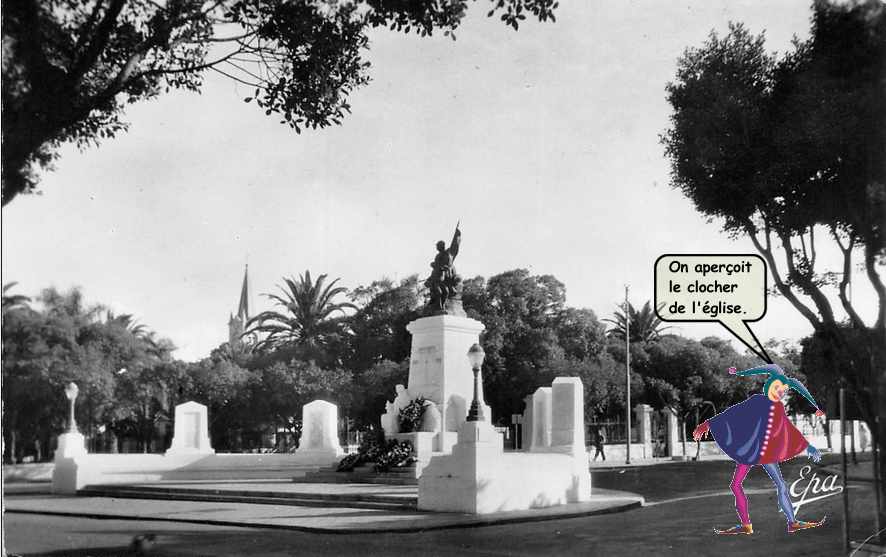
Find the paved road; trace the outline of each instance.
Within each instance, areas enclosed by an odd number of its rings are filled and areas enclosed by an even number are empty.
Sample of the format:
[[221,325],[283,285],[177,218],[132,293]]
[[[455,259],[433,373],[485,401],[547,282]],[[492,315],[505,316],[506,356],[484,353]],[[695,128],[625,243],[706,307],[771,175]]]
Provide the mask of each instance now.
[[[645,508],[618,514],[543,522],[405,534],[315,534],[250,528],[218,527],[170,523],[152,523],[8,514],[4,521],[8,550],[13,553],[82,556],[126,555],[128,542],[136,533],[149,532],[157,534],[156,556],[328,555],[428,555],[432,556],[467,555],[697,555],[722,557],[752,555],[775,557],[783,555],[830,556],[841,554],[841,497],[832,497],[810,504],[800,511],[801,518],[829,517],[825,527],[790,535],[785,532],[785,524],[777,510],[774,491],[767,490],[766,474],[752,472],[747,487],[761,491],[749,496],[755,531],[754,536],[722,537],[712,535],[712,526],[727,526],[736,522],[731,495],[706,495],[700,492],[727,488],[731,475],[729,463],[704,463],[688,469],[682,465],[647,468],[643,471],[610,472],[600,475],[598,485],[617,480],[623,490],[634,482],[653,504]],[[859,483],[851,490],[853,535],[857,540],[873,533],[873,496],[870,483]],[[788,483],[794,479],[802,461],[784,467]]]
[[[841,515],[839,496],[809,505],[807,516],[828,515],[829,521],[824,527],[789,535],[784,530],[784,522],[776,511],[774,497],[760,494],[749,497],[756,533],[749,537],[719,537],[712,534],[712,527],[732,524],[735,520],[730,497],[718,496],[660,504],[620,514],[545,522],[410,534],[326,535],[247,528],[216,527],[170,523],[144,523],[115,520],[100,520],[12,514],[5,517],[8,549],[11,553],[80,556],[125,555],[127,546],[134,533],[151,532],[158,535],[154,555],[171,556],[215,555],[219,556],[406,555],[451,556],[466,554],[494,556],[511,555],[694,555],[724,557],[735,555],[766,555],[772,557],[783,555],[831,556],[840,554]],[[867,510],[868,517],[856,529],[859,533],[873,528],[870,514],[873,504],[870,492],[853,491],[853,515],[860,515]]]

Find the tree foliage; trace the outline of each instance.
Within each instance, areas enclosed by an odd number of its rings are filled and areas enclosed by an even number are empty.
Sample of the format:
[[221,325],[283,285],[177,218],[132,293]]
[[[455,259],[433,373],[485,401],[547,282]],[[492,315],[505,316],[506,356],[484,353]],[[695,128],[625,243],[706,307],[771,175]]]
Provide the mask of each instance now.
[[[754,37],[741,25],[732,25],[726,38],[713,34],[702,48],[688,49],[680,60],[675,82],[668,84],[668,99],[674,111],[663,141],[672,164],[672,182],[706,215],[722,219],[728,232],[749,237],[768,263],[778,292],[789,300],[816,328],[835,323],[834,310],[821,288],[837,283],[841,305],[857,328],[865,325],[847,297],[854,251],[863,250],[866,272],[880,300],[875,326],[882,329],[886,315],[886,291],[879,273],[878,258],[884,255],[883,223],[886,219],[886,132],[881,124],[886,118],[886,108],[882,102],[886,10],[880,2],[869,1],[844,5],[816,2],[810,40],[796,43],[793,51],[779,59],[765,52],[763,36]],[[816,243],[825,233],[844,254],[843,268],[826,272],[816,269]],[[775,257],[780,248],[787,267],[782,270]],[[811,306],[799,296],[809,297]]]
[[[98,424],[122,425],[131,416],[129,402],[144,404],[147,379],[156,367],[169,360],[172,343],[155,341],[145,328],[133,328],[131,319],[102,319],[102,306],[86,304],[79,289],[62,292],[50,287],[37,297],[38,309],[20,304],[6,312],[2,325],[2,353],[4,433],[10,459],[20,456],[27,447],[16,446],[16,439],[38,440],[44,448],[49,448],[52,433],[66,426],[66,401],[63,393],[64,385],[73,380],[80,388],[77,409],[77,423],[87,436],[94,437]],[[138,391],[121,391],[123,381],[121,370],[130,370],[142,377]],[[149,419],[154,420],[160,404],[148,412]],[[120,397],[124,392],[132,397]]]
[[671,327],[664,326],[662,321],[652,307],[651,302],[647,301],[639,311],[634,308],[632,304],[628,304],[628,311],[624,312],[624,305],[613,314],[613,319],[605,319],[606,322],[610,323],[614,326],[607,332],[609,336],[624,340],[629,327],[631,342],[647,342],[659,339],[662,331],[666,330]]
[[[861,404],[871,430],[886,419],[886,287],[882,276],[886,245],[886,104],[886,6],[876,0],[841,2],[818,0],[814,2],[809,39],[795,41],[791,50],[780,57],[765,51],[764,36],[753,36],[742,24],[733,24],[725,38],[712,33],[703,47],[687,49],[679,62],[675,81],[667,85],[668,100],[673,109],[670,127],[661,138],[671,162],[672,185],[682,191],[703,215],[722,220],[725,231],[749,238],[768,264],[776,292],[788,300],[832,349],[820,353],[828,357],[851,359],[826,362],[858,396],[865,397],[864,367],[849,369],[856,347],[863,347],[876,375],[867,385],[876,384],[879,408]],[[849,296],[854,267],[858,256],[878,301],[873,323],[866,323]],[[821,241],[830,241],[842,256],[842,266],[824,269],[818,258]],[[851,329],[845,329],[828,293],[835,293]],[[886,443],[886,428],[879,427],[880,444]],[[886,506],[879,512],[886,520]]]
[[328,342],[337,332],[338,323],[329,319],[334,312],[342,312],[346,309],[357,309],[351,302],[334,302],[336,297],[346,292],[345,287],[334,287],[339,278],[326,285],[327,274],[321,274],[314,282],[308,270],[297,279],[284,278],[285,287],[279,287],[283,295],[265,294],[286,312],[264,311],[247,321],[247,334],[261,335],[254,349],[258,350],[294,344],[314,348]]
[[[128,129],[122,113],[127,105],[151,99],[174,89],[200,91],[207,72],[214,72],[249,89],[244,99],[297,132],[339,123],[350,110],[349,93],[369,82],[368,33],[379,26],[427,37],[437,30],[453,37],[467,10],[467,0],[401,2],[386,0],[363,0],[352,2],[315,2],[307,0],[174,0],[162,1],[93,0],[85,2],[72,0],[23,0],[5,4],[2,26],[4,53],[2,80],[2,202],[4,206],[18,194],[36,189],[38,169],[49,167],[61,143],[73,142],[82,147],[110,138]],[[494,0],[489,16],[497,15],[515,30],[529,14],[541,21],[553,20],[555,0]]]

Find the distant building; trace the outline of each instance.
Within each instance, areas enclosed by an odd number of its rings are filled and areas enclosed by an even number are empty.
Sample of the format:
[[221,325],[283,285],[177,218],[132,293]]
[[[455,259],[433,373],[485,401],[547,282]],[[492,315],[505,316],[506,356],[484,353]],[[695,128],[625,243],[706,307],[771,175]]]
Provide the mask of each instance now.
[[253,343],[247,338],[242,337],[247,323],[250,317],[249,313],[248,292],[248,265],[246,265],[243,280],[237,314],[231,314],[229,320],[228,326],[229,330],[229,345],[233,351],[239,351],[249,347]]

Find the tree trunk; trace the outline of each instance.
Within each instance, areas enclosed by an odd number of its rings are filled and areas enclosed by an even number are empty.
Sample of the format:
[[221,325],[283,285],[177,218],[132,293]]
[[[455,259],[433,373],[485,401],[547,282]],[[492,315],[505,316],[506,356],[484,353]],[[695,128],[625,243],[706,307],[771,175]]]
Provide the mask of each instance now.
[[[876,434],[879,463],[879,495],[878,524],[880,528],[886,527],[886,486],[886,481],[884,481],[884,470],[886,470],[886,425],[886,330],[880,325],[872,337],[871,350],[872,392],[876,394],[877,408],[879,417]],[[886,538],[886,534],[880,533],[881,544]]]
[[10,428],[9,433],[9,442],[7,448],[7,461],[11,464],[16,464],[16,445],[17,435],[15,429]]

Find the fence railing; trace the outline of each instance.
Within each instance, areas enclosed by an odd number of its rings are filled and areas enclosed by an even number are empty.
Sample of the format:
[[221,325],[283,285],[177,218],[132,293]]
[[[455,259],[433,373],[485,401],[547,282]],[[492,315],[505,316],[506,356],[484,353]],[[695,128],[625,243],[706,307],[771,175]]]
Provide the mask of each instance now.
[[[592,446],[597,430],[602,431],[605,437],[605,443],[609,444],[614,443],[624,443],[626,440],[626,423],[619,421],[610,421],[606,422],[595,422],[587,424],[586,429],[586,445]],[[639,431],[638,424],[632,422],[631,435],[631,443],[639,443]]]

